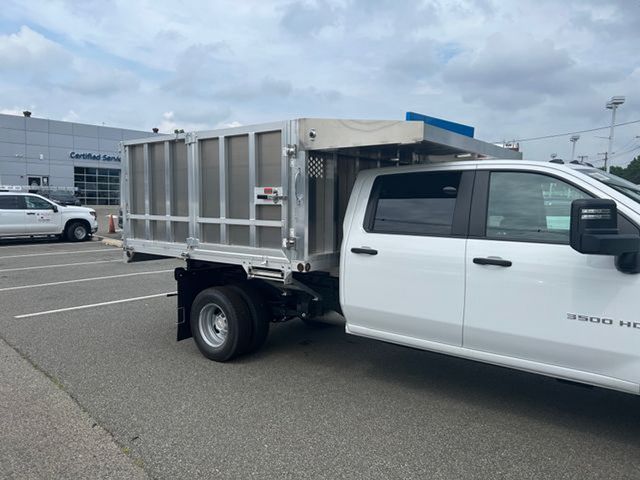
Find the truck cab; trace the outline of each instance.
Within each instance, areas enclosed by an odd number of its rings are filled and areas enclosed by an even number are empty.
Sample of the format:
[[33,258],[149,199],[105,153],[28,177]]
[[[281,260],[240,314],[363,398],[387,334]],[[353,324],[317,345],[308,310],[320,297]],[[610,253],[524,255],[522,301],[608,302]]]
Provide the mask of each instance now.
[[[485,161],[364,171],[359,176],[345,217],[340,274],[340,297],[348,333],[583,382],[639,393],[640,375],[640,323],[636,299],[640,288],[640,265],[637,252],[640,235],[640,188],[594,169],[576,168],[549,163],[518,161]],[[572,246],[572,206],[575,202],[605,199],[616,206],[616,234],[632,242],[629,254],[580,253]]]

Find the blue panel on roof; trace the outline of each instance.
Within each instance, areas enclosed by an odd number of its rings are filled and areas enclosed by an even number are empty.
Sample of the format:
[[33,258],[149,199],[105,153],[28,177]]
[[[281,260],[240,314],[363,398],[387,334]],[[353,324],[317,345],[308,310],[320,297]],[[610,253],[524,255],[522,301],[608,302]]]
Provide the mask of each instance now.
[[474,127],[449,121],[434,117],[432,117],[413,112],[406,112],[406,121],[422,121],[426,124],[441,128],[447,130],[466,136],[473,138],[474,136]]

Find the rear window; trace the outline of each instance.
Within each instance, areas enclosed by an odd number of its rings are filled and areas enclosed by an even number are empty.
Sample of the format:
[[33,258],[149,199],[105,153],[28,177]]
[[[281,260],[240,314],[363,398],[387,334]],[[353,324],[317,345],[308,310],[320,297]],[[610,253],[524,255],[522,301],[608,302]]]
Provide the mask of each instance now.
[[56,192],[50,194],[49,197],[53,199],[69,200],[70,199],[72,200],[76,198],[72,195],[72,194],[64,192]]
[[0,195],[0,209],[10,210],[21,209],[20,201],[18,196],[14,195]]
[[373,213],[368,230],[372,233],[381,233],[405,235],[451,235],[457,195],[461,177],[461,172],[424,172],[418,173],[383,175],[377,178],[374,184],[372,201],[375,202]]

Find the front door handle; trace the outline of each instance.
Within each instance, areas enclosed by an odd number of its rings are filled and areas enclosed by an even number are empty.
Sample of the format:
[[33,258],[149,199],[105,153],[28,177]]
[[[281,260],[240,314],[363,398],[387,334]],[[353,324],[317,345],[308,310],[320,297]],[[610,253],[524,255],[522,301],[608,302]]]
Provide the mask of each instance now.
[[477,257],[473,259],[473,264],[484,265],[492,265],[496,266],[509,267],[513,265],[511,261],[498,258],[483,258]]
[[367,247],[363,247],[357,248],[359,247],[353,247],[355,248],[351,248],[351,252],[354,253],[358,254],[377,255],[378,251],[374,249]]
[[30,215],[35,215],[35,212],[28,212],[25,214]]

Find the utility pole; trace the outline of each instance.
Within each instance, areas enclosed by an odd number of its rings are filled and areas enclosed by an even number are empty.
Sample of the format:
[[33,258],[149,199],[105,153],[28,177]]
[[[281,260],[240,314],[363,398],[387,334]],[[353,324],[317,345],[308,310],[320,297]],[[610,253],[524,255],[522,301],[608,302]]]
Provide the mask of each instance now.
[[605,171],[609,174],[610,168],[608,163],[608,159],[612,154],[614,135],[615,117],[617,108],[625,102],[625,96],[614,96],[606,103],[606,108],[612,110],[612,114],[610,130],[609,138],[608,151],[608,155],[605,156]]
[[586,159],[587,161],[589,157],[588,155],[580,155],[579,154],[578,159],[580,163],[585,163]]
[[606,172],[609,173],[608,157],[608,153],[610,152],[599,152],[598,155],[603,155],[604,157],[604,167]]

